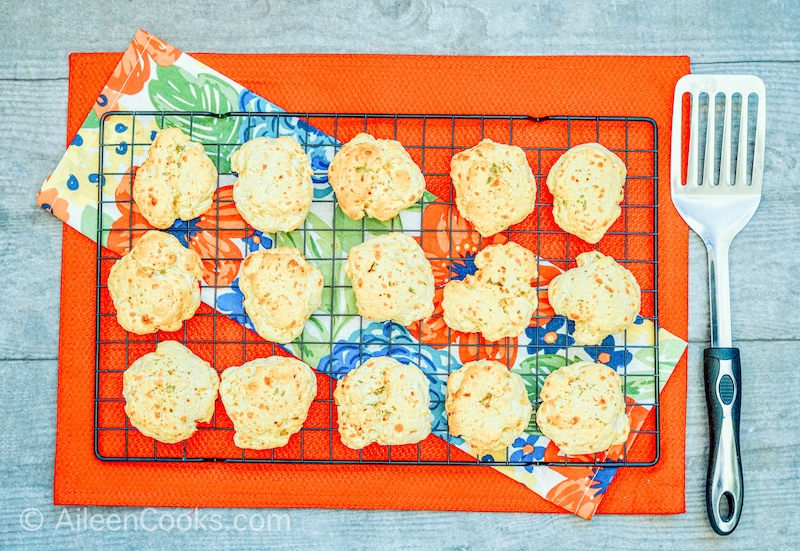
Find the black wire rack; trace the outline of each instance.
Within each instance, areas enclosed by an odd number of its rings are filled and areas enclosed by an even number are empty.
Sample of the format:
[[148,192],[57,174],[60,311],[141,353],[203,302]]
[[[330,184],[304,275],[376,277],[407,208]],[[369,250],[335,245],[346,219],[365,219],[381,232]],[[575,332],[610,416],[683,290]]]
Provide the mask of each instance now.
[[[252,113],[152,112],[108,112],[100,119],[97,276],[94,437],[95,455],[101,460],[140,462],[190,462],[215,461],[276,463],[525,466],[536,465],[609,466],[653,466],[660,456],[659,356],[658,351],[658,133],[654,119],[639,117],[452,115],[299,113],[276,112]],[[644,352],[652,358],[652,373],[628,373],[627,367],[620,370],[624,386],[635,384],[651,387],[652,399],[637,404],[651,409],[651,421],[634,431],[638,443],[612,459],[601,455],[511,459],[510,454],[488,461],[473,457],[450,444],[455,440],[441,427],[422,443],[398,446],[371,445],[358,451],[348,449],[339,441],[333,392],[336,379],[319,372],[318,392],[303,428],[282,448],[271,450],[242,450],[233,445],[233,426],[218,399],[214,416],[189,439],[177,444],[163,444],[147,437],[131,426],[124,412],[122,373],[133,361],[154,349],[160,340],[179,340],[221,372],[227,367],[282,352],[245,327],[246,318],[203,307],[175,333],[140,336],[127,333],[118,325],[107,287],[108,271],[118,257],[103,246],[110,239],[131,241],[148,230],[135,218],[130,189],[137,163],[144,156],[154,136],[153,128],[178,126],[203,145],[219,169],[218,186],[222,188],[236,181],[227,161],[234,148],[263,131],[265,125],[274,129],[273,137],[287,126],[306,150],[321,146],[310,142],[310,133],[329,135],[331,154],[360,131],[400,141],[421,168],[434,199],[423,198],[421,208],[448,209],[450,250],[429,260],[450,269],[463,258],[454,254],[454,237],[470,228],[453,228],[454,196],[449,177],[450,157],[486,138],[523,148],[538,184],[535,212],[525,221],[503,232],[506,238],[523,244],[543,260],[561,269],[573,268],[576,255],[595,249],[610,255],[634,273],[642,288],[642,318],[653,322],[652,344],[634,345],[627,340],[615,349],[624,354]],[[596,246],[564,233],[552,220],[552,198],[545,184],[547,173],[557,158],[574,144],[599,142],[621,157],[628,169],[621,216]],[[466,347],[476,357],[499,355],[508,366],[525,345],[509,339],[493,344],[474,339],[461,343],[447,327],[437,340],[425,342],[458,358]],[[188,224],[168,230],[186,243],[201,230],[216,248],[225,236],[256,236],[251,227],[196,227]],[[357,238],[395,229],[395,220],[377,232],[365,218],[356,227],[336,228],[334,216],[333,239],[352,231]],[[296,343],[301,361],[309,347],[334,349],[333,339],[315,341],[306,330]],[[549,371],[535,359],[535,366],[523,376],[535,395]],[[216,125],[236,120],[239,131],[223,140],[207,138]],[[323,271],[340,269],[347,256],[334,254],[316,263]],[[316,313],[333,324],[337,316],[334,296],[344,285],[326,284],[331,289],[329,314]],[[204,287],[215,298],[233,287],[216,279]],[[567,364],[583,346],[566,344],[559,352]],[[202,261],[213,264],[216,274],[227,258],[205,254]],[[435,230],[421,226],[414,231],[423,243]],[[305,223],[301,229],[303,254],[307,254],[309,229]],[[536,309],[534,321],[542,326],[552,316]],[[371,343],[358,342],[359,358],[369,354]],[[450,361],[445,372],[428,375],[445,381],[450,371]],[[315,168],[315,179],[326,178],[325,166]],[[333,195],[315,201],[329,203],[332,210],[337,203]],[[417,324],[442,322],[440,313]],[[220,197],[216,202],[217,215],[228,204]],[[477,237],[479,251],[484,240]],[[112,227],[109,220],[120,218]]]

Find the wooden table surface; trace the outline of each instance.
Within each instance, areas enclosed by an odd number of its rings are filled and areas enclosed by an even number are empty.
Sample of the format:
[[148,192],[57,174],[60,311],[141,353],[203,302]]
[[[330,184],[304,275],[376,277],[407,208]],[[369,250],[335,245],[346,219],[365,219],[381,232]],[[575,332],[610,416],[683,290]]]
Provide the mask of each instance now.
[[[4,0],[0,10],[0,336],[0,548],[60,549],[121,548],[462,549],[614,548],[619,549],[795,549],[800,548],[800,465],[791,451],[800,444],[796,390],[800,387],[800,332],[797,275],[800,271],[800,186],[798,182],[800,126],[800,3],[793,0],[643,2],[634,0],[553,2],[535,1],[492,2],[435,0],[313,1],[230,0],[223,9],[198,0],[71,1]],[[96,531],[75,525],[76,508],[70,508],[73,531],[52,502],[61,236],[62,222],[35,207],[35,193],[64,152],[69,52],[78,51],[123,51],[139,26],[188,52],[376,52],[436,54],[688,54],[695,73],[751,73],[761,77],[767,85],[767,132],[763,198],[759,210],[734,243],[731,253],[733,336],[741,351],[743,368],[742,447],[745,488],[744,512],[738,529],[726,539],[714,535],[707,522],[704,502],[707,426],[701,371],[702,350],[709,340],[705,248],[693,234],[690,246],[689,380],[686,439],[686,514],[671,516],[604,516],[588,522],[569,515],[497,514],[324,510],[208,510],[230,525],[237,519],[242,530]],[[288,514],[290,528],[255,530],[246,525]],[[141,509],[89,508],[86,515],[141,514]],[[21,520],[36,521],[40,510],[44,526],[34,532],[23,529]],[[175,520],[184,510],[167,510]]]

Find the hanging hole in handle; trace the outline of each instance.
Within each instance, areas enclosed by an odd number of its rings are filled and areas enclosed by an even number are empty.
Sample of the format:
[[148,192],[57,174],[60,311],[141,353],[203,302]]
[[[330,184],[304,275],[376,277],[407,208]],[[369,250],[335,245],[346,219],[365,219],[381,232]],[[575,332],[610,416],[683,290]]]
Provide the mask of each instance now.
[[718,509],[720,520],[723,522],[729,522],[733,518],[735,501],[732,493],[726,491],[720,496],[718,504]]

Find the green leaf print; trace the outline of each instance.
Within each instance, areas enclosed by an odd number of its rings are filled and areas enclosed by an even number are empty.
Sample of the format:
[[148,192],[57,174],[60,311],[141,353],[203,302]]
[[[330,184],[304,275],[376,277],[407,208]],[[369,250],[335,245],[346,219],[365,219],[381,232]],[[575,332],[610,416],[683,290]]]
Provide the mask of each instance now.
[[[81,233],[92,238],[97,235],[97,216],[98,212],[96,207],[88,205],[82,210],[80,224],[80,229]],[[102,216],[102,222],[103,230],[101,238],[101,246],[107,246],[109,231],[113,223],[113,219],[109,214],[104,212]]]
[[652,405],[655,398],[655,379],[651,376],[642,376],[628,375],[625,379],[623,385],[623,393],[627,396],[633,399],[637,403],[645,405]]
[[91,129],[99,129],[99,119],[96,113],[93,108],[89,113],[82,125],[80,130]]
[[353,246],[357,245],[373,236],[383,234],[392,231],[402,231],[402,225],[399,216],[394,219],[394,228],[391,220],[382,222],[372,218],[366,217],[360,220],[353,220],[342,211],[338,204],[335,208],[336,248],[345,257]]
[[[238,104],[238,94],[232,86],[215,75],[203,73],[196,76],[175,65],[167,67],[157,66],[156,70],[157,78],[148,83],[148,94],[152,103],[157,110],[170,111],[204,111],[221,114],[236,111]],[[197,116],[193,118],[186,116],[169,116],[164,119],[164,127],[177,127],[190,134],[194,141],[204,142],[207,153],[215,163],[220,173],[230,173],[230,156],[237,146],[240,119],[235,117],[223,117]]]
[[[275,242],[277,246],[295,247],[305,254],[306,259],[321,270],[323,275],[324,286],[320,310],[330,313],[335,312],[339,314],[333,335],[325,335],[326,339],[335,336],[337,328],[349,319],[341,314],[357,314],[353,292],[343,271],[346,255],[342,253],[338,241],[334,244],[334,236],[330,224],[316,213],[310,212],[304,224],[306,230],[298,230],[287,233],[280,232],[275,235]],[[340,235],[337,228],[337,241]]]
[[330,339],[328,337],[329,328],[319,319],[312,316],[309,320],[305,327],[301,337],[288,345],[288,348],[298,357],[313,367],[317,366],[322,358],[330,353],[330,345],[325,342]]

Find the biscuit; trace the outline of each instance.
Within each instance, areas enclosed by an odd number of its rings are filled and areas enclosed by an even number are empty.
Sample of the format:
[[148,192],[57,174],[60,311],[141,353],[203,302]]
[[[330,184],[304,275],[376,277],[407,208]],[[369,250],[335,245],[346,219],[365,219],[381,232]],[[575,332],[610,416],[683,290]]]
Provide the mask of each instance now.
[[566,232],[577,236],[591,244],[597,243],[620,215],[627,169],[623,161],[616,155],[598,143],[587,143],[571,148],[560,157],[548,173],[546,183],[553,196],[553,215],[557,224]]
[[123,375],[123,396],[125,400],[125,411],[132,425],[145,435],[165,443],[175,443],[189,438],[197,429],[196,422],[207,422],[213,417],[219,381],[216,371],[206,362],[177,341],[161,341],[155,351],[144,355],[130,365]]
[[355,220],[361,219],[365,215],[385,222],[393,218],[404,209],[412,205],[421,198],[425,189],[425,181],[421,171],[399,141],[379,139],[365,133],[360,133],[341,147],[332,160],[328,172],[329,181],[336,195],[339,206],[346,215]]
[[291,357],[274,356],[251,361],[239,366],[227,368],[222,374],[220,395],[227,414],[234,423],[234,443],[237,447],[252,449],[270,449],[286,445],[290,437],[301,429],[317,390],[316,375],[307,364]]
[[403,325],[408,325],[414,321],[429,317],[433,314],[434,280],[432,268],[423,251],[414,239],[400,232],[393,232],[372,238],[350,249],[344,271],[351,281],[360,315],[374,321],[382,321],[393,320]]
[[252,227],[263,232],[274,233],[279,231],[288,232],[301,226],[309,213],[313,197],[312,168],[308,155],[293,137],[283,136],[275,139],[259,137],[250,140],[237,149],[231,156],[231,170],[238,173],[238,178],[233,187],[233,197],[237,210]]
[[108,290],[117,312],[117,320],[125,330],[141,335],[154,333],[160,330],[171,332],[180,329],[183,321],[192,317],[200,304],[200,280],[203,274],[203,268],[200,256],[193,250],[183,247],[176,237],[168,233],[151,230],[146,233],[128,253],[114,263],[108,276]]
[[149,149],[147,157],[136,172],[132,189],[132,197],[145,219],[154,227],[164,229],[171,227],[176,219],[191,220],[201,215],[211,207],[213,196],[217,186],[217,171],[211,159],[207,155],[202,144],[194,142],[179,128],[169,128],[158,132]]
[[447,395],[445,403],[450,434],[461,437],[470,444],[474,453],[480,457],[491,451],[507,447],[522,434],[530,421],[532,407],[523,379],[519,374],[511,372],[501,363],[491,360],[479,360],[466,363],[459,369],[450,374],[447,381]]
[[631,272],[617,263],[614,259],[595,250],[577,255],[577,267],[560,274],[551,280],[548,286],[548,295],[549,301],[555,312],[575,321],[575,330],[573,336],[577,345],[595,345],[600,343],[606,336],[620,332],[632,325],[635,321],[641,305],[641,293],[640,286]]
[[360,449],[374,442],[383,445],[416,444],[431,433],[431,420],[429,386],[427,378],[416,366],[402,364],[391,357],[374,357],[365,362],[338,382],[333,395],[337,406],[339,432],[342,442],[351,449]]
[[577,362],[560,368],[548,375],[540,392],[541,403],[536,414],[536,421],[543,434],[552,440],[563,453],[570,455],[588,454],[607,450],[610,446],[625,443],[630,431],[630,420],[626,413],[626,402],[621,389],[622,379],[614,370],[604,365],[588,362]]
[[498,144],[489,139],[484,139],[477,145],[459,153],[452,158],[450,175],[456,192],[455,202],[461,216],[473,224],[476,230],[484,237],[491,236],[523,220],[533,212],[535,206],[536,182],[523,150],[517,146]]
[[531,281],[537,277],[536,258],[529,250],[513,242],[504,244],[490,245],[476,255],[474,261],[478,272],[466,276],[463,280],[451,280],[444,286],[442,305],[445,323],[452,329],[468,332],[480,332],[487,341],[497,341],[503,338],[519,336],[529,324],[538,301],[536,290],[531,287]]
[[239,287],[244,296],[243,305],[255,328],[259,335],[268,340],[280,343],[289,343],[301,334],[305,323],[321,304],[323,289],[323,276],[321,270],[306,261],[298,249],[286,247],[280,247],[275,249],[261,250],[249,254],[244,260],[239,280]]

